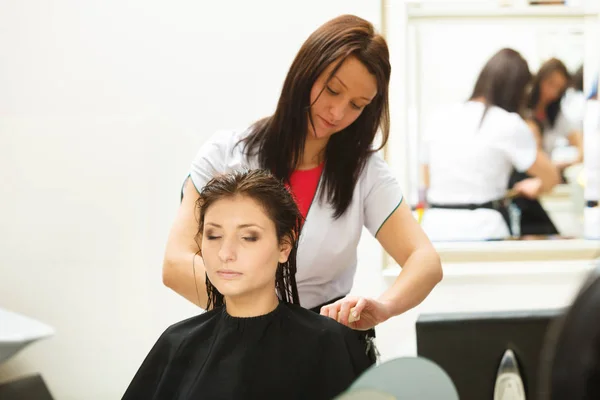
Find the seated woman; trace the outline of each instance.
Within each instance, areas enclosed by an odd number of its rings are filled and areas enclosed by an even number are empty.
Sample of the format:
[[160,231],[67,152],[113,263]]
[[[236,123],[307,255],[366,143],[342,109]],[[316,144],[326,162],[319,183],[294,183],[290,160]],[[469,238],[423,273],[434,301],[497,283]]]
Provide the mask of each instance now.
[[202,190],[198,201],[200,254],[206,268],[206,283],[209,295],[208,312],[173,325],[163,333],[144,361],[122,399],[190,399],[194,398],[221,399],[331,399],[343,391],[371,364],[363,346],[351,329],[329,318],[300,307],[295,277],[297,245],[302,220],[301,215],[291,195],[283,185],[267,172],[256,170],[223,175],[212,179]]
[[[566,139],[577,151],[576,158],[568,162],[560,162],[555,164],[561,175],[561,181],[566,182],[563,175],[565,168],[583,161],[582,114],[585,103],[584,99],[579,100],[579,107],[567,107],[565,96],[571,77],[566,66],[559,60],[554,58],[543,63],[533,80],[528,102],[527,122],[532,128],[538,148],[551,158],[554,150],[561,139]],[[555,235],[560,233],[538,199],[522,197],[514,200],[521,211],[520,231],[522,235]],[[535,178],[524,172],[514,171],[509,182],[509,186],[525,185],[527,181],[534,182]],[[578,112],[572,112],[573,108],[579,108]]]

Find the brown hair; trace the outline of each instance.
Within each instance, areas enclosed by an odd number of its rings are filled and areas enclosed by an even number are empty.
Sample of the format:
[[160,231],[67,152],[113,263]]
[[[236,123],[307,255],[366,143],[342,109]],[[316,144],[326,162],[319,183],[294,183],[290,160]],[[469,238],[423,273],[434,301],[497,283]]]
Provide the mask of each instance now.
[[485,98],[486,108],[483,115],[484,116],[490,106],[497,106],[509,112],[522,113],[524,104],[527,85],[532,77],[526,60],[516,51],[509,48],[505,48],[494,54],[488,61],[480,72],[470,99],[481,97]]
[[[199,210],[199,227],[196,240],[200,239],[203,233],[205,215],[210,206],[220,200],[237,196],[245,196],[259,203],[275,225],[277,238],[280,243],[286,241],[292,246],[287,262],[278,264],[275,279],[276,289],[281,301],[296,304],[300,304],[295,277],[297,267],[296,261],[298,242],[302,220],[301,214],[291,194],[284,185],[268,172],[261,170],[251,170],[249,171],[238,171],[218,176],[210,180],[201,191],[197,203]],[[208,296],[207,310],[224,305],[224,297],[212,284],[206,275],[206,285]]]
[[[552,58],[542,64],[542,65],[533,80],[531,93],[529,98],[528,107],[534,111],[540,99],[541,82],[547,78],[548,76],[557,71],[564,75],[568,82],[572,78],[571,77],[565,64],[557,58]],[[569,83],[568,83],[564,90],[556,100],[546,106],[546,113],[549,124],[553,127],[560,110],[561,105],[561,101],[568,87]]]
[[[245,140],[245,150],[247,154],[257,154],[260,166],[270,171],[279,179],[287,181],[302,158],[309,120],[314,127],[310,113],[310,93],[315,82],[330,64],[336,63],[328,79],[332,78],[346,58],[354,56],[375,76],[377,83],[377,94],[371,103],[364,108],[360,116],[349,126],[331,137],[325,149],[325,163],[322,182],[327,199],[335,208],[334,218],[341,216],[350,204],[356,182],[370,154],[384,147],[389,135],[389,118],[388,89],[391,71],[388,47],[383,37],[375,32],[371,23],[361,18],[350,15],[343,15],[327,22],[311,34],[301,47],[289,70],[274,114],[255,123],[251,128],[249,136]],[[383,142],[379,148],[373,150],[373,142],[380,128]]]
[[584,90],[584,67],[582,64],[575,72],[572,76],[571,79],[571,87],[575,89],[576,91],[583,92]]

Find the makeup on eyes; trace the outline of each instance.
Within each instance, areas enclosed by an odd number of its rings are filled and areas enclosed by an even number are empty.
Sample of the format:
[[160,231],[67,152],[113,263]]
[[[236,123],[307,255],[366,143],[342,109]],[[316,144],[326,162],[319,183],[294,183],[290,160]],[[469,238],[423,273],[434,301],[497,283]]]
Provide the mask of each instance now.
[[[244,241],[251,242],[257,242],[260,238],[260,234],[254,230],[246,228],[242,228],[239,233],[241,237]],[[204,236],[207,240],[215,240],[221,238],[222,234],[214,229],[205,229]]]

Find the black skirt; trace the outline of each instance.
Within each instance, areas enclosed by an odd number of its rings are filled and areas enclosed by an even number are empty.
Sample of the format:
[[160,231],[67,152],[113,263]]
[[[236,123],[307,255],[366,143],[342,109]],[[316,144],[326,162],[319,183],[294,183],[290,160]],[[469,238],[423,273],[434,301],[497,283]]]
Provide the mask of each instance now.
[[[519,208],[521,212],[521,221],[520,225],[521,231],[521,235],[555,235],[560,234],[541,204],[537,199],[532,200],[526,198],[519,197],[512,200]],[[514,171],[512,172],[509,183],[509,187],[513,187],[516,183],[531,177],[526,174]]]
[[[359,340],[365,347],[365,352],[372,364],[372,365],[376,364],[377,360],[379,354],[375,345],[375,330],[376,329],[372,328],[367,330],[352,330],[357,336]],[[329,305],[345,297],[346,296],[342,296],[331,300],[327,302],[312,308],[310,310],[319,314],[320,314],[320,309],[324,306]]]

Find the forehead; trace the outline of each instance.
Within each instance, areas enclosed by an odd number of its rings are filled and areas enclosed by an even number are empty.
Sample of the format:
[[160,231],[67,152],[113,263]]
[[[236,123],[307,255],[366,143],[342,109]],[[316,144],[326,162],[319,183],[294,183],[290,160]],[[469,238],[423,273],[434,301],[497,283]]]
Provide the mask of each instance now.
[[562,84],[566,84],[567,80],[567,78],[564,74],[557,70],[554,71],[548,75],[547,80],[553,83]]
[[225,223],[228,221],[238,224],[244,223],[256,223],[260,222],[264,224],[266,220],[270,219],[261,204],[251,198],[246,196],[236,195],[236,196],[220,199],[210,205],[206,211],[205,218],[205,222],[221,222]]
[[[332,82],[336,82],[335,77],[339,78],[347,88],[347,90],[351,92],[358,97],[365,97],[371,99],[377,94],[377,81],[375,76],[369,72],[366,66],[355,57],[351,56],[344,60],[342,64],[332,78]],[[322,74],[326,80],[339,61],[335,61],[328,66]]]

